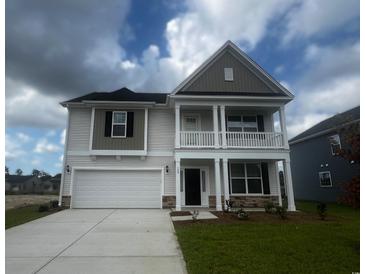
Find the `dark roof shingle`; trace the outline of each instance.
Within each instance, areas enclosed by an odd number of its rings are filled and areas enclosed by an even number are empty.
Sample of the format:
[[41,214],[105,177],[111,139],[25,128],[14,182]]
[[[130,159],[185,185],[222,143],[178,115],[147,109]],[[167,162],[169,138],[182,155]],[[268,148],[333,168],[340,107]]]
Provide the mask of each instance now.
[[110,92],[93,92],[86,95],[69,100],[62,103],[63,104],[78,102],[87,101],[126,101],[153,102],[161,104],[166,103],[167,93],[144,93],[134,92],[125,87],[118,90]]
[[339,127],[346,123],[360,119],[360,106],[356,106],[358,107],[353,108],[342,113],[337,114],[317,124],[289,140],[289,143],[295,142],[301,139],[308,137],[317,133]]

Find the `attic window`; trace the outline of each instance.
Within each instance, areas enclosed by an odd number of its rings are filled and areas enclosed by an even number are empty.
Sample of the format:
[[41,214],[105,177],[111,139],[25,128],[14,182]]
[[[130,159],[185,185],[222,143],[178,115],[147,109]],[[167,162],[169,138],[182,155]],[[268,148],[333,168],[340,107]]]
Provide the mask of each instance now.
[[224,68],[224,71],[225,81],[233,81],[233,68]]

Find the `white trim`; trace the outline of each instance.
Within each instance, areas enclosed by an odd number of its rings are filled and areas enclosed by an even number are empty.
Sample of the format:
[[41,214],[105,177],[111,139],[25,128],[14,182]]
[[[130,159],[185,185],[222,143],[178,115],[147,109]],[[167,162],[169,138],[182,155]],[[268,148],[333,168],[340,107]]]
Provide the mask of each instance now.
[[89,150],[92,150],[93,137],[94,127],[95,113],[95,109],[93,106],[91,114],[90,131],[89,144]]
[[[333,186],[332,180],[331,173],[330,171],[320,171],[322,172],[318,172],[319,178],[320,187],[323,188],[332,188]],[[327,173],[329,174],[329,177],[331,185],[322,185],[321,182],[321,175]]]
[[286,121],[285,106],[282,106],[279,108],[280,124],[281,131],[283,135],[283,144],[284,148],[289,149],[288,136],[287,132]]
[[179,95],[172,95],[169,97],[176,99],[198,99],[211,100],[209,101],[216,100],[240,100],[244,101],[251,100],[255,100],[264,101],[262,100],[271,101],[288,101],[292,100],[287,97],[279,96],[256,96],[236,95],[183,95],[177,94]]
[[67,152],[68,146],[69,131],[70,123],[70,112],[68,109],[67,114],[68,116],[65,131],[66,129],[64,149],[63,156],[62,166],[61,181],[59,195],[59,206],[63,205],[62,204],[63,189],[64,185],[65,175],[65,171],[66,159],[68,155],[68,150]]
[[213,105],[212,108],[213,122],[214,140],[214,146],[216,149],[219,148],[219,127],[218,122],[218,107],[217,105]]
[[290,158],[288,150],[272,150],[274,151],[266,150],[244,150],[239,150],[234,151],[230,150],[217,150],[207,151],[201,150],[197,151],[191,150],[185,150],[183,151],[179,150],[175,150],[175,157],[187,159],[208,159],[223,158],[236,159],[240,159],[245,158],[243,159],[263,160],[261,159],[270,160],[284,160]]
[[180,148],[180,118],[180,105],[175,105],[175,146],[176,148]]
[[147,155],[147,147],[148,141],[147,143],[148,139],[147,141],[148,135],[148,108],[145,108],[145,117],[144,134],[144,151]]
[[[127,134],[127,122],[128,116],[127,111],[113,111],[112,113],[112,117],[111,134],[111,138],[126,138]],[[113,136],[115,135],[114,134],[113,129],[114,131],[114,125],[124,125],[124,135]],[[114,120],[114,116],[115,112],[116,114],[120,113],[124,113],[125,115],[125,122],[123,123],[115,123]]]
[[[200,73],[209,68],[213,63],[212,61],[221,54],[224,50],[230,46],[236,52],[247,61],[262,74],[273,84],[279,88],[283,92],[291,99],[295,97],[284,87],[274,79],[255,62],[245,53],[232,42],[229,40],[222,45],[219,49],[204,62],[192,73],[182,82],[173,90],[172,95],[174,95],[185,86],[196,76]],[[256,72],[253,73],[257,76],[262,79],[262,77],[258,76]]]
[[71,179],[70,186],[71,193],[70,194],[71,197],[70,202],[70,206],[71,210],[73,208],[72,204],[74,195],[73,196],[74,188],[74,175],[77,170],[97,170],[104,171],[102,170],[109,171],[107,170],[116,171],[126,171],[124,170],[132,171],[136,171],[140,170],[147,171],[161,171],[161,183],[160,204],[160,208],[162,208],[162,201],[164,186],[164,174],[163,176],[164,171],[164,167],[144,168],[121,167],[89,167],[74,166],[72,169]]
[[234,80],[234,75],[233,68],[231,67],[225,67],[224,70],[224,81],[226,81],[233,82]]
[[[125,150],[117,150],[115,154],[111,153],[108,152],[110,151],[103,151],[99,154],[97,150],[93,151],[94,152],[88,151],[77,151],[71,150],[73,151],[67,151],[67,155],[72,156],[90,156],[94,155],[115,156],[121,155],[119,156],[149,156],[154,157],[158,156],[165,157],[170,157],[174,156],[174,151],[172,150],[157,150],[149,151],[148,150],[146,154],[144,154],[144,150],[139,150],[135,152],[136,151]],[[116,150],[111,150],[112,153]]]

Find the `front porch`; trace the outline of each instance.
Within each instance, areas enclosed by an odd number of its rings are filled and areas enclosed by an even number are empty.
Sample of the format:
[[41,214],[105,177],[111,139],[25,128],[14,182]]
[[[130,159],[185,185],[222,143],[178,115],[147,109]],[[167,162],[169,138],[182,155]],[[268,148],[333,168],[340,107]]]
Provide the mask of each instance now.
[[223,210],[226,206],[225,201],[230,200],[234,203],[234,207],[253,208],[263,208],[267,202],[271,202],[277,205],[282,205],[281,189],[280,187],[278,162],[283,160],[286,185],[286,192],[288,196],[288,211],[295,211],[295,207],[292,186],[289,163],[288,159],[253,159],[248,158],[242,159],[242,153],[240,158],[224,158],[176,158],[176,196],[165,196],[163,199],[163,207],[171,207],[174,203],[177,212],[184,208],[213,208],[218,211]]

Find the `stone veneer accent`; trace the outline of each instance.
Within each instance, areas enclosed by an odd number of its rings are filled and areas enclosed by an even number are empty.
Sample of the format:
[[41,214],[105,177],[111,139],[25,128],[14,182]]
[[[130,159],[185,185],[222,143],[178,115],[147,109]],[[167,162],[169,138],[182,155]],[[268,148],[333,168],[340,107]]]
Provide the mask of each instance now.
[[165,208],[175,208],[176,206],[176,197],[171,195],[169,196],[163,196],[162,199],[162,207]]
[[62,196],[62,206],[65,207],[69,208],[70,206],[70,204],[71,196]]
[[[277,196],[264,195],[260,196],[236,196],[230,195],[230,200],[234,202],[234,207],[259,208],[263,208],[267,202],[271,202],[275,205],[279,205],[279,197]],[[209,206],[210,208],[214,208],[216,207],[215,202],[216,200],[215,196],[209,196]],[[224,206],[223,202],[224,196],[222,196],[222,205]]]

